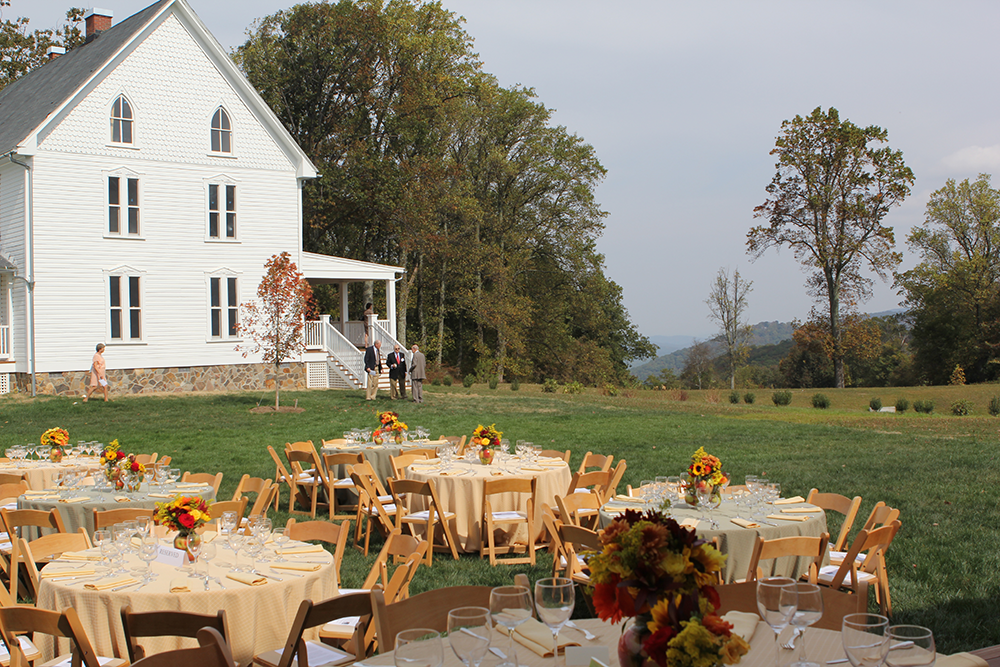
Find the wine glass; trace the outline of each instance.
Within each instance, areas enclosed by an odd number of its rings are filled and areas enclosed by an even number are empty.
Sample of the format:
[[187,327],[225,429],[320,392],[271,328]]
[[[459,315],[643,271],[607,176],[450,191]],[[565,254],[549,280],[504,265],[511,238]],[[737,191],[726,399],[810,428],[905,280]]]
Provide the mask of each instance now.
[[842,641],[846,656],[853,667],[878,667],[886,660],[889,644],[888,628],[889,621],[885,616],[866,613],[852,613],[844,616],[842,622]]
[[513,636],[515,628],[532,617],[532,603],[529,589],[521,586],[502,586],[493,588],[490,595],[490,607],[493,621],[507,628],[509,635],[508,659],[498,664],[501,666],[518,667]]
[[[102,556],[102,565],[104,559],[107,555],[105,552],[104,545],[111,542],[112,539],[110,531],[103,529],[94,530],[93,539],[93,544],[97,546],[101,550]],[[109,572],[111,563],[109,558],[109,565],[108,570]]]
[[282,551],[290,540],[287,527],[280,530],[274,530],[274,541],[276,545],[277,557],[275,562],[287,562],[282,553]]
[[443,661],[443,653],[441,637],[439,633],[431,629],[415,628],[402,631],[396,635],[394,655],[394,660],[396,667],[440,667]]
[[772,629],[775,634],[775,647],[777,651],[777,638],[793,617],[797,607],[797,590],[795,581],[786,577],[774,577],[757,580],[757,605],[760,616]]
[[489,647],[491,639],[491,629],[490,610],[483,607],[462,607],[449,611],[447,623],[449,642],[454,653],[467,667],[478,667],[485,656]]
[[539,618],[552,631],[553,639],[553,654],[554,664],[558,666],[558,634],[561,629],[571,617],[575,606],[575,588],[571,579],[557,577],[540,579],[535,583],[535,604]]
[[146,571],[143,578],[143,584],[149,583],[154,577],[152,572],[151,565],[158,555],[158,542],[156,538],[148,534],[143,536],[139,552],[139,556],[146,564]]
[[214,540],[210,542],[203,542],[201,549],[201,553],[200,560],[204,562],[204,575],[200,578],[207,580],[210,574],[209,569],[210,561],[216,557],[217,553],[217,546]]
[[192,570],[192,577],[197,569],[198,558],[201,552],[203,543],[203,538],[193,535],[187,539],[186,550],[191,560]]
[[234,561],[233,572],[241,572],[245,570],[239,565],[239,551],[243,546],[247,538],[238,530],[233,529],[228,535],[228,543],[229,547],[234,553]]
[[821,667],[818,663],[808,661],[806,656],[805,629],[822,619],[824,609],[822,593],[819,585],[801,582],[797,582],[796,586],[797,592],[797,608],[790,622],[800,634],[800,659],[792,664],[792,667]]
[[889,646],[885,663],[890,667],[933,667],[936,659],[936,650],[933,632],[928,628],[912,625],[894,625],[887,628]]

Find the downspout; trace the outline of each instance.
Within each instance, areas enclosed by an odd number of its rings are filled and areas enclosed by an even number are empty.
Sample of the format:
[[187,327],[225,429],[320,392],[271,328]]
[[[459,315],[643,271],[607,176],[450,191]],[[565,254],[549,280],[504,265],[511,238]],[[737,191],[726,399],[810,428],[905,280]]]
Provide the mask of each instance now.
[[35,342],[34,274],[33,251],[33,211],[32,188],[32,173],[30,165],[19,161],[14,158],[14,150],[5,154],[11,163],[19,165],[25,169],[25,259],[27,278],[21,277],[26,283],[28,298],[28,334],[27,338],[29,363],[31,378],[31,397],[37,397],[36,375]]

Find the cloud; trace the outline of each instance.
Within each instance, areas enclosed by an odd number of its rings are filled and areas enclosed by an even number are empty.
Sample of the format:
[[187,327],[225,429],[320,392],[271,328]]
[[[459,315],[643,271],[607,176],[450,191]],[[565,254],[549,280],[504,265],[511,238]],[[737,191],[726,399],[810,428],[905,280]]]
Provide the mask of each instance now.
[[986,147],[978,146],[968,146],[944,158],[943,163],[950,169],[962,172],[989,172],[1000,168],[1000,144]]

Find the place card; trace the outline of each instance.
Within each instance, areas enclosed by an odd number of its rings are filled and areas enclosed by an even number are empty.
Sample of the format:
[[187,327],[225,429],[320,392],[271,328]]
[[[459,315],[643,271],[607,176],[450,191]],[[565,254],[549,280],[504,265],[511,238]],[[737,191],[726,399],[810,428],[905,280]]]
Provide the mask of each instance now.
[[182,550],[176,549],[171,546],[158,545],[158,550],[155,562],[164,564],[179,568],[184,567],[186,552]]
[[565,651],[566,667],[591,667],[594,661],[603,667],[607,667],[610,660],[609,649],[607,646],[566,646]]

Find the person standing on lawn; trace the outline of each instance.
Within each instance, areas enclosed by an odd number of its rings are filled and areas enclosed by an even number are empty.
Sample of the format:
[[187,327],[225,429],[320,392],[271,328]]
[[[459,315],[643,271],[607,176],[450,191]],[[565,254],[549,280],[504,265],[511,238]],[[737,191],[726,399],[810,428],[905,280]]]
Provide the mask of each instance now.
[[96,344],[96,351],[92,360],[90,383],[83,400],[87,402],[91,394],[100,388],[103,391],[105,403],[109,401],[108,388],[108,383],[106,375],[106,363],[102,355],[105,348],[103,343]]
[[367,348],[364,357],[364,362],[366,377],[366,400],[376,400],[379,378],[382,372],[382,363],[380,349],[381,345],[380,341],[375,341],[373,345]]
[[410,362],[411,392],[413,402],[419,403],[423,403],[422,394],[422,385],[426,377],[426,362],[425,355],[419,351],[418,347],[415,343],[411,348],[412,354]]
[[392,400],[406,398],[405,383],[405,379],[407,370],[406,363],[406,357],[401,351],[400,346],[396,344],[393,352],[389,354],[387,361],[389,372],[391,396]]

